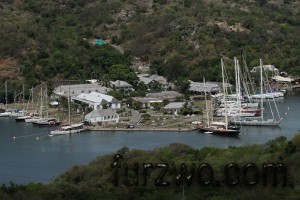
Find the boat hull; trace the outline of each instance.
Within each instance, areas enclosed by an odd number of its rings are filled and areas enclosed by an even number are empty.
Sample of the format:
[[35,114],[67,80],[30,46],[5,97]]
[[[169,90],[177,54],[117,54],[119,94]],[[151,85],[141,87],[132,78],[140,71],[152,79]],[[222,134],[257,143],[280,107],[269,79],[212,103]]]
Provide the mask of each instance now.
[[232,124],[239,124],[245,126],[277,126],[281,123],[282,119],[278,120],[280,121],[269,120],[265,120],[261,121],[257,120],[248,121],[242,120],[237,120],[230,123]]
[[238,128],[227,129],[221,128],[204,127],[198,127],[199,131],[205,133],[215,134],[222,135],[239,135],[240,132]]
[[64,135],[78,133],[85,131],[85,129],[79,129],[75,130],[60,131],[60,130],[55,131],[51,131],[50,134],[54,136],[55,135]]

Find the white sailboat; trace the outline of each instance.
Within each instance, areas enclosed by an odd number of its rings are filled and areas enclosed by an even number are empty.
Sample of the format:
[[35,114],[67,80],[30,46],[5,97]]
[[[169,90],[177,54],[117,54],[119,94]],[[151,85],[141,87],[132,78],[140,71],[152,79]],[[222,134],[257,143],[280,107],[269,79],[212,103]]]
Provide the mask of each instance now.
[[[209,117],[207,114],[208,122],[207,120],[207,125],[199,125],[198,128],[201,132],[213,134],[226,135],[237,135],[240,133],[239,128],[230,126],[229,128],[228,123],[228,119],[227,112],[225,112],[225,122],[214,122],[210,124],[209,123]],[[224,94],[226,94],[224,75],[224,69],[223,60],[221,59],[222,72],[223,84],[223,90]],[[226,106],[225,95],[223,97],[225,104],[225,110],[227,109]],[[207,102],[206,104],[206,109],[207,107]],[[205,98],[206,100],[206,96],[205,94]]]
[[[15,121],[18,122],[25,122],[26,119],[29,119],[35,116],[35,113],[27,113],[27,112],[29,108],[30,99],[31,97],[32,107],[33,105],[33,88],[31,88],[30,91],[29,99],[27,103],[26,109],[24,111],[20,112],[20,115],[15,117]],[[25,99],[24,96],[24,86],[23,89],[23,99]]]
[[66,126],[62,126],[59,128],[55,130],[51,131],[49,136],[64,135],[76,133],[79,133],[85,131],[86,129],[83,124],[84,123],[73,124],[72,126],[71,122],[71,118],[70,97],[70,90],[69,88],[68,99],[68,125]]
[[43,98],[42,91],[43,91],[41,86],[40,102],[40,111],[39,115],[33,115],[31,118],[25,119],[26,124],[27,123],[31,123],[36,122],[42,119],[42,108],[43,104],[42,102]]
[[[233,117],[237,118],[244,117],[249,117],[260,116],[261,112],[258,108],[258,103],[244,102],[242,102],[243,99],[241,93],[240,73],[238,61],[236,58],[234,58],[235,68],[236,89],[236,93],[231,95],[226,95],[226,96],[221,102],[218,109],[215,111],[215,115],[219,117],[223,117],[227,114],[227,117]],[[224,106],[226,102],[226,108],[225,110]],[[228,101],[228,99],[232,99],[232,101]]]
[[[252,126],[277,126],[281,123],[282,119],[279,114],[279,112],[277,108],[276,101],[275,103],[274,98],[273,96],[273,101],[276,108],[279,119],[277,120],[275,120],[274,114],[271,107],[270,102],[269,102],[271,113],[273,118],[271,119],[264,119],[263,112],[264,111],[263,104],[263,98],[259,98],[261,99],[260,106],[261,104],[261,111],[262,113],[260,117],[251,118],[247,118],[235,120],[232,121],[232,123],[236,123],[241,125]],[[263,93],[263,76],[262,69],[263,71],[262,65],[263,67],[262,61],[260,58],[260,74],[261,78],[260,83],[261,96]]]
[[5,112],[0,113],[0,117],[9,117],[11,113],[11,111],[10,113],[7,109],[7,81],[5,81],[5,110],[6,108]]

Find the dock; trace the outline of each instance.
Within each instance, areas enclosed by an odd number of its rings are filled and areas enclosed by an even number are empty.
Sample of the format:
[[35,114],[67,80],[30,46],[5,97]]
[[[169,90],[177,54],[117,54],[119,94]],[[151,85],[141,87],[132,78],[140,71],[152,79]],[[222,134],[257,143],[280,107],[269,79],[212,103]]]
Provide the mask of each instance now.
[[89,127],[88,130],[91,131],[114,131],[112,132],[121,131],[125,131],[129,132],[136,131],[134,132],[141,131],[145,131],[162,132],[190,132],[195,131],[198,129],[196,128],[138,128],[140,127],[129,129],[131,128],[112,128],[94,127]]

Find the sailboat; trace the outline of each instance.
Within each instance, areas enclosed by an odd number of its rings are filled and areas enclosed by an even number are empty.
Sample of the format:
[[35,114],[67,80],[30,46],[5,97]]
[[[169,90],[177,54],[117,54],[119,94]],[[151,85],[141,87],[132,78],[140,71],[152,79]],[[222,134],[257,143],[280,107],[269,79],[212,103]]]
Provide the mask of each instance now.
[[11,111],[10,113],[7,109],[7,81],[5,81],[5,110],[6,108],[5,112],[1,112],[0,115],[0,117],[9,117],[11,113]]
[[[22,112],[22,113],[20,116],[16,116],[15,119],[16,122],[25,122],[26,119],[30,119],[35,116],[36,116],[36,113],[27,113],[28,109],[29,109],[29,105],[30,99],[31,97],[32,107],[33,105],[33,88],[31,88],[30,91],[29,99],[27,103],[26,110]],[[24,96],[24,86],[23,89],[23,99],[25,99]]]
[[[60,121],[53,117],[49,117],[48,106],[48,100],[47,96],[48,98],[47,86],[46,89],[44,96],[46,97],[46,105],[45,103],[46,111],[46,117],[43,117],[42,114],[42,105],[43,105],[41,102],[41,117],[38,119],[32,122],[33,125],[40,126],[55,126],[60,125]],[[42,101],[42,98],[41,99]]]
[[[264,111],[263,104],[263,98],[260,98],[261,102],[260,101],[261,111],[262,113],[260,117],[250,118],[246,118],[242,119],[234,120],[230,123],[232,123],[249,126],[277,126],[281,123],[282,119],[279,114],[274,97],[273,96],[273,99],[277,112],[279,119],[277,120],[275,120],[274,113],[273,113],[271,105],[270,104],[270,108],[273,118],[271,119],[264,119],[263,112]],[[260,58],[260,75],[261,77],[260,84],[261,96],[263,93],[263,78],[262,69],[263,63],[262,65],[262,61]]]
[[[225,112],[225,122],[216,122],[209,124],[209,117],[207,113],[208,122],[207,125],[199,125],[198,127],[199,131],[203,132],[204,133],[214,134],[227,135],[238,135],[240,132],[238,127],[230,126],[228,126],[228,121],[227,112]],[[223,83],[224,103],[225,109],[226,111],[226,103],[225,98],[226,94],[225,89],[224,70],[223,60],[221,59],[222,73]],[[205,101],[207,102],[206,97],[206,91],[205,94]],[[207,103],[206,104],[206,111],[207,109]]]
[[70,99],[70,89],[69,87],[68,98],[68,125],[64,126],[62,126],[59,128],[55,130],[51,131],[49,136],[61,135],[65,135],[69,134],[78,133],[82,132],[86,130],[83,123],[73,124],[71,124],[71,116]]
[[[227,117],[233,117],[237,118],[244,117],[250,117],[259,116],[261,115],[261,111],[258,107],[258,103],[248,103],[248,101],[242,101],[244,100],[243,95],[241,92],[241,88],[240,73],[238,61],[236,58],[234,58],[235,68],[236,89],[236,94],[228,95],[226,95],[226,97],[220,105],[221,108],[217,109],[215,113],[215,115],[220,117],[224,117],[226,111]],[[227,105],[227,109],[224,108],[224,104],[226,100]],[[234,101],[227,101],[228,98],[232,99]]]
[[25,119],[26,124],[27,123],[31,123],[36,122],[42,119],[42,115],[43,101],[42,102],[43,98],[43,94],[42,96],[43,92],[43,91],[41,86],[40,101],[40,110],[39,114],[33,115],[31,118]]

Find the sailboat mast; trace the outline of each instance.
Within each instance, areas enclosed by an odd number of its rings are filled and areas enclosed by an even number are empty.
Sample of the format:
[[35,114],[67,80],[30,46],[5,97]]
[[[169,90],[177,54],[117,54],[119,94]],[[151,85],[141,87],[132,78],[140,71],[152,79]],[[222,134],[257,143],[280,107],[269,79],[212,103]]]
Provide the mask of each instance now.
[[46,89],[45,93],[46,103],[45,107],[46,109],[46,116],[47,118],[49,114],[48,107],[48,95],[47,86],[46,84]]
[[238,60],[236,60],[236,64],[237,76],[237,87],[238,91],[237,89],[238,93],[237,104],[239,110],[239,114],[238,116],[240,120],[241,112],[241,107],[242,109],[241,102],[241,90],[240,75],[240,71],[239,64]]
[[5,80],[5,107],[7,110],[7,80]]
[[22,92],[23,96],[22,94],[23,98],[22,96],[23,100],[23,110],[25,106],[25,92],[24,83],[22,86]]
[[260,74],[261,78],[260,83],[261,97],[261,117],[263,121],[263,83],[262,76],[262,72],[263,66],[262,68],[263,63],[262,65],[262,59],[260,59]]
[[238,74],[237,70],[236,57],[234,57],[234,61],[235,73],[235,84],[236,96],[237,101],[238,99]]
[[34,95],[33,91],[34,93],[33,87],[32,85],[31,89],[32,97],[31,102],[32,100],[32,112],[34,112],[34,100],[33,99]]
[[224,100],[225,116],[225,124],[226,130],[228,129],[228,125],[227,112],[227,107],[226,103],[227,105],[225,98],[226,93],[225,92],[225,83],[224,72],[224,68],[223,59],[221,59],[222,75],[223,92],[224,94],[223,98]]
[[71,111],[70,104],[70,86],[69,84],[68,98],[68,114],[69,116],[68,117],[69,125],[71,125],[71,113],[70,109]]
[[40,115],[42,118],[42,113],[43,101],[42,102],[43,98],[42,100],[43,96],[42,93],[43,95],[42,90],[42,85],[41,87],[41,95],[40,93],[41,97],[40,99],[41,101],[40,111]]
[[209,117],[208,107],[207,102],[206,89],[205,78],[203,77],[204,88],[205,98],[206,109],[207,121],[207,126],[209,127],[210,126]]

